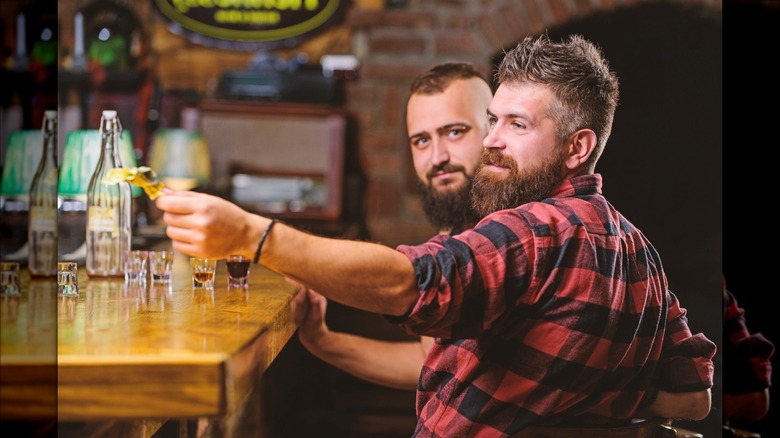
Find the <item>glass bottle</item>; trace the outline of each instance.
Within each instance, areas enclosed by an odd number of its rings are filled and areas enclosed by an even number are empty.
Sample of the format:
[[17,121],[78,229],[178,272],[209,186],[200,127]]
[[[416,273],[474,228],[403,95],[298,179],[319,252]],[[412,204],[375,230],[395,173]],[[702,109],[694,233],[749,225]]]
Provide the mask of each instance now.
[[57,221],[58,189],[57,138],[57,111],[47,110],[44,114],[42,130],[43,138],[43,148],[40,161],[31,183],[29,191],[29,195],[28,258],[28,267],[31,277],[56,277],[57,269]]
[[122,168],[119,152],[119,137],[123,131],[116,111],[106,109],[102,114],[100,123],[101,145],[101,154],[89,184],[87,194],[86,259],[86,272],[91,277],[124,277],[122,257],[123,251],[130,249],[132,234],[132,194],[130,184],[126,182],[104,183],[103,179],[112,168]]

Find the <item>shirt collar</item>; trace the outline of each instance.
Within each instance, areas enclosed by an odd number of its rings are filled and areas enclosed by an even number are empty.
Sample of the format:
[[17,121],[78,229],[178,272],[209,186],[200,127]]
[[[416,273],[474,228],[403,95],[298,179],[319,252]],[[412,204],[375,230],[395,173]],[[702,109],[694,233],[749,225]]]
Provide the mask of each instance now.
[[549,197],[552,198],[558,198],[587,195],[602,194],[602,176],[598,173],[590,174],[577,176],[564,181],[555,189]]

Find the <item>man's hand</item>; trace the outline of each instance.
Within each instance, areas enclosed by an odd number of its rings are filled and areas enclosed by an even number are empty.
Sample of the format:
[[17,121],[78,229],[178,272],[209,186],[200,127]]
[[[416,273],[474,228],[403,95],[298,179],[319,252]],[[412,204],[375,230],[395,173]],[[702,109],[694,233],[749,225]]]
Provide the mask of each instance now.
[[294,316],[294,320],[298,327],[298,336],[304,346],[308,348],[313,347],[319,340],[328,335],[329,330],[325,322],[325,317],[327,306],[327,299],[313,290],[307,289],[303,289],[297,294],[295,299],[296,303]]
[[232,254],[239,254],[252,258],[257,244],[260,238],[259,234],[264,227],[262,222],[264,218],[245,211],[236,205],[222,198],[202,193],[164,189],[164,195],[155,200],[155,206],[164,212],[163,219],[167,225],[166,234],[173,242],[173,249],[194,257],[224,258]]

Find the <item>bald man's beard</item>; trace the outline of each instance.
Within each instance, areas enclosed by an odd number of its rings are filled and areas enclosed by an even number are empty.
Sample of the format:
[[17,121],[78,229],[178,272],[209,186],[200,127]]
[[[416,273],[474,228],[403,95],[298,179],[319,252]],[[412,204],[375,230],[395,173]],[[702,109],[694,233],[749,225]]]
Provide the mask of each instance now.
[[434,188],[430,182],[426,183],[418,179],[418,184],[422,200],[423,209],[426,217],[431,224],[439,230],[450,230],[455,233],[471,227],[476,223],[479,217],[471,206],[470,195],[473,177],[465,174],[466,178],[465,183],[460,187],[454,190],[441,191]]
[[[565,158],[563,154],[556,149],[541,164],[529,169],[519,170],[516,162],[510,157],[503,155],[500,151],[492,149],[485,149],[482,154],[480,164],[476,170],[471,192],[472,207],[479,213],[480,217],[484,217],[494,212],[517,207],[526,203],[540,201],[549,197],[562,181],[562,171]],[[484,168],[487,164],[493,164],[510,169],[508,173],[497,174]]]

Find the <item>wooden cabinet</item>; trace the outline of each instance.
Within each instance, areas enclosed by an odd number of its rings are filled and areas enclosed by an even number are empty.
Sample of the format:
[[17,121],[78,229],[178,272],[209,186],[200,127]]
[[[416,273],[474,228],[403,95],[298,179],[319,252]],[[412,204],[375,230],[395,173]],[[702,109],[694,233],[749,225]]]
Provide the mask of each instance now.
[[213,185],[219,190],[228,193],[231,200],[242,206],[262,214],[291,219],[335,220],[341,219],[344,184],[344,162],[346,118],[340,109],[322,105],[245,101],[205,100],[201,102],[201,129],[211,152]]

